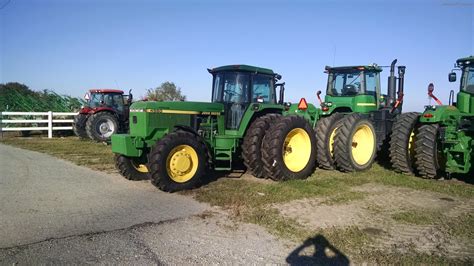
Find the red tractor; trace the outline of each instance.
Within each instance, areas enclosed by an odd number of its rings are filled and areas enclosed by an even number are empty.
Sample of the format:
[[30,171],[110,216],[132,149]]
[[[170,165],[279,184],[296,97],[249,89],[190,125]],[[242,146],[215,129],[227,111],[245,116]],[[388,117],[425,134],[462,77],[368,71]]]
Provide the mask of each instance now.
[[109,141],[112,134],[122,132],[128,131],[129,107],[132,101],[133,97],[130,90],[129,95],[124,95],[122,90],[104,89],[91,89],[84,97],[87,105],[83,106],[76,117],[75,115],[73,128],[76,135],[81,138],[89,138],[96,141]]

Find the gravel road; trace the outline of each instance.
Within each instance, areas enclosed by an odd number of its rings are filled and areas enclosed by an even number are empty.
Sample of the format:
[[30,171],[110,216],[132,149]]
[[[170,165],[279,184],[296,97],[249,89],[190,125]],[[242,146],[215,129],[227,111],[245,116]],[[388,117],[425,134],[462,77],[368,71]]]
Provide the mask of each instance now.
[[183,264],[234,263],[238,264],[285,263],[285,259],[294,247],[294,243],[287,243],[274,237],[258,226],[247,224],[238,224],[230,220],[224,212],[181,195],[164,193],[156,189],[148,181],[130,182],[115,174],[107,174],[95,171],[40,153],[20,149],[0,144],[0,264],[65,264],[89,263],[122,264]]

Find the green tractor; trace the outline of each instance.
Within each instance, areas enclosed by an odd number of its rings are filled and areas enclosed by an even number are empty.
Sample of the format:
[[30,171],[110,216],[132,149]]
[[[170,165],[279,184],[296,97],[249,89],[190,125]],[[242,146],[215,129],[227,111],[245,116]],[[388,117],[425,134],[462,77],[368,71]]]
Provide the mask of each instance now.
[[[411,113],[401,114],[403,99],[405,66],[398,66],[398,78],[395,74],[395,67],[397,60],[393,60],[390,66],[390,75],[388,79],[387,94],[381,94],[380,75],[382,68],[374,64],[361,66],[331,67],[325,66],[328,79],[324,103],[320,97],[321,92],[316,93],[321,104],[321,117],[316,125],[317,161],[319,166],[324,169],[338,169],[346,172],[366,170],[370,168],[375,159],[377,153],[384,146],[388,145],[389,135],[393,136],[392,130],[397,128],[403,118],[412,115]],[[398,81],[398,93],[397,90],[397,79]]]
[[[432,178],[449,177],[450,174],[467,174],[473,170],[472,163],[474,154],[474,56],[461,58],[456,61],[456,65],[461,72],[460,89],[457,95],[456,103],[454,100],[454,91],[450,92],[449,105],[437,105],[439,106],[428,105],[419,119],[419,126],[417,126],[415,133],[415,157],[414,164],[420,176],[424,178]],[[431,83],[428,89],[428,94],[440,104],[440,102],[432,93],[434,88]],[[449,81],[452,82],[456,81],[456,74],[453,70],[449,75]]]
[[[128,179],[142,179],[151,178],[153,184],[162,190],[171,192],[195,187],[202,183],[209,175],[209,170],[218,170],[227,171],[232,169],[235,162],[242,160],[252,174],[257,177],[265,177],[277,180],[306,178],[314,171],[316,159],[315,138],[312,121],[317,120],[318,110],[312,105],[305,105],[299,109],[284,102],[284,83],[277,83],[282,77],[269,69],[245,65],[230,65],[207,70],[213,75],[212,98],[211,103],[193,102],[159,102],[143,101],[134,103],[130,108],[130,134],[113,134],[112,139],[112,150],[116,155],[116,165],[122,175]],[[279,98],[276,94],[279,87]]]

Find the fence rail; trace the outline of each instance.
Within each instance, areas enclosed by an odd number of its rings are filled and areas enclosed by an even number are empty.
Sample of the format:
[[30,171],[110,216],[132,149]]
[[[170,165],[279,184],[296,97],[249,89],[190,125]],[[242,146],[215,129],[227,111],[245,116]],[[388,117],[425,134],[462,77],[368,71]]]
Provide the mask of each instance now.
[[[54,112],[51,111],[47,112],[0,112],[0,132],[13,131],[37,131],[48,130],[48,138],[52,138],[52,132],[55,130],[72,130],[72,124],[74,119],[64,119],[64,117],[73,117],[79,113],[71,112]],[[65,124],[71,124],[70,126],[53,126],[58,123]],[[18,127],[14,127],[8,126],[12,124],[23,124],[22,126]],[[31,126],[25,127],[24,124],[28,124]],[[13,119],[17,117],[20,119]],[[28,119],[30,117],[33,119]]]

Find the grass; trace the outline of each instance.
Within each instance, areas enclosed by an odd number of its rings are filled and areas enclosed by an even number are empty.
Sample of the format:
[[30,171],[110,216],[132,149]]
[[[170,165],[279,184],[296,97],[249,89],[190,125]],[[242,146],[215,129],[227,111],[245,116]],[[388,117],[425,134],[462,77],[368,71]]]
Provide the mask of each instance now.
[[392,219],[393,219],[400,222],[411,224],[420,225],[427,225],[439,223],[444,218],[442,214],[438,212],[435,212],[427,210],[409,210],[411,211],[406,211],[393,214],[392,215]]
[[[221,178],[194,190],[181,192],[181,194],[192,196],[199,201],[222,207],[230,212],[234,218],[240,221],[252,223],[262,226],[275,235],[295,241],[301,242],[316,235],[323,235],[334,246],[362,262],[367,259],[368,261],[382,264],[389,263],[404,263],[447,264],[461,262],[433,255],[420,254],[414,251],[405,254],[399,254],[395,251],[378,251],[366,247],[376,237],[369,233],[356,227],[310,230],[300,225],[297,221],[281,216],[277,210],[269,207],[273,204],[285,203],[294,200],[313,198],[319,198],[321,204],[334,205],[365,199],[366,193],[351,190],[354,187],[371,183],[440,193],[446,196],[469,199],[474,197],[474,189],[471,185],[454,180],[444,181],[425,180],[416,177],[398,174],[379,165],[375,164],[369,171],[353,173],[341,173],[337,171],[316,170],[313,175],[306,180],[295,180],[284,182],[260,182],[255,179],[239,179]],[[8,137],[0,139],[2,143],[45,153],[97,170],[114,172],[114,161],[110,146],[88,141],[81,141],[74,137],[70,137],[58,139]],[[433,212],[417,211],[404,211],[392,215],[391,218],[397,221],[410,224],[432,224],[443,218],[442,214]],[[474,216],[470,215],[449,224],[449,230],[450,234],[474,239]],[[374,207],[373,212],[380,212],[380,209]]]
[[7,137],[0,139],[0,143],[11,145],[21,148],[44,153],[66,160],[70,161],[78,165],[85,166],[95,170],[110,172],[115,171],[113,154],[110,147],[103,144],[90,141],[80,140],[76,137],[55,138],[51,139],[36,136],[36,137],[27,138]]

